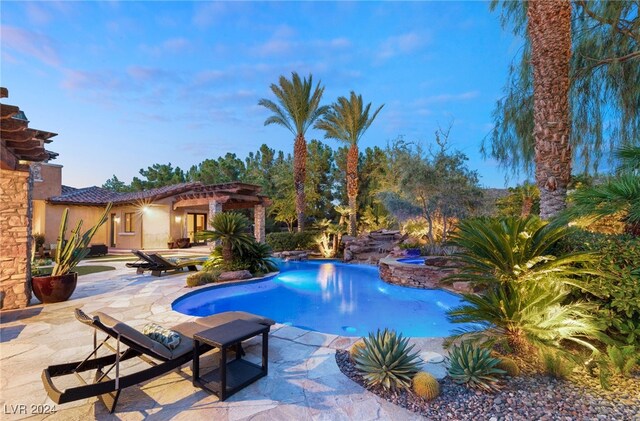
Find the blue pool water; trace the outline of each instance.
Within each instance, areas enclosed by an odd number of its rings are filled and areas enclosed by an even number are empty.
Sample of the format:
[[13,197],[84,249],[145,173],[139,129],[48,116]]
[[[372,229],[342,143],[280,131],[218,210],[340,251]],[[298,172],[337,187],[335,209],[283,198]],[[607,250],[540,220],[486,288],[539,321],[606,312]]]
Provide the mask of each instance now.
[[407,264],[411,264],[424,265],[425,263],[425,258],[423,257],[412,257],[408,258],[401,258],[396,261]]
[[227,311],[245,311],[269,317],[280,323],[320,332],[348,336],[364,336],[375,329],[389,327],[410,337],[439,337],[449,335],[454,327],[445,317],[445,311],[462,303],[458,296],[442,290],[428,290],[409,288],[389,284],[379,279],[377,267],[365,265],[350,265],[332,261],[310,261],[306,262],[279,262],[280,273],[266,280],[226,286],[215,286],[187,294],[174,301],[171,308],[187,315],[204,316]]

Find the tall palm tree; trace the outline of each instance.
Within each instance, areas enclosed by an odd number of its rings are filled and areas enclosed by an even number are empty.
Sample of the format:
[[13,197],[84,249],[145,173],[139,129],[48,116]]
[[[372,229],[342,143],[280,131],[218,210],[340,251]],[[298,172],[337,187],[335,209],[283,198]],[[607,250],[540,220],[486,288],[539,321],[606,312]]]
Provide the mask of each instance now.
[[531,46],[531,61],[533,69],[535,162],[536,162],[535,179],[540,191],[540,216],[545,220],[565,209],[567,189],[571,176],[572,153],[570,141],[569,75],[571,52],[571,2],[567,0],[549,1],[528,1],[528,29]]
[[349,221],[349,235],[353,236],[357,234],[356,224],[357,218],[358,166],[359,153],[358,148],[358,142],[377,116],[384,104],[379,107],[369,116],[371,102],[364,107],[362,97],[351,90],[350,99],[339,97],[336,103],[332,104],[328,112],[316,124],[316,128],[325,130],[325,138],[332,138],[349,144],[349,149],[347,157],[347,192],[350,210]]
[[263,98],[257,103],[269,109],[273,114],[265,120],[265,125],[275,124],[283,126],[289,130],[295,135],[294,150],[294,182],[296,193],[296,210],[298,221],[298,231],[304,231],[304,221],[305,199],[304,186],[306,174],[306,162],[307,150],[306,141],[304,136],[308,128],[327,111],[328,107],[319,105],[325,87],[320,87],[320,81],[313,89],[312,82],[312,74],[307,78],[301,79],[297,72],[293,72],[291,81],[281,75],[279,79],[279,85],[271,84],[270,88],[276,97],[278,103]]

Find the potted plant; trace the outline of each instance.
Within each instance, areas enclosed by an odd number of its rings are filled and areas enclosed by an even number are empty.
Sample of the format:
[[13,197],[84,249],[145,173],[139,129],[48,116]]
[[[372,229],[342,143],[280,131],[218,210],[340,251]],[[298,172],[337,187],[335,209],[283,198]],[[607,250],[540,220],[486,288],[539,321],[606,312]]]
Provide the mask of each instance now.
[[167,241],[167,246],[169,249],[173,249],[175,247],[175,243],[173,238],[172,236],[168,236]]
[[71,231],[71,237],[67,240],[66,235],[69,208],[65,209],[61,218],[60,229],[54,256],[54,265],[51,274],[42,276],[32,276],[32,284],[34,295],[43,303],[52,303],[66,301],[74,292],[77,282],[77,273],[72,271],[76,266],[90,251],[89,245],[96,232],[106,221],[112,205],[110,202],[105,209],[97,224],[82,234],[80,232],[83,221],[79,221],[75,229]]

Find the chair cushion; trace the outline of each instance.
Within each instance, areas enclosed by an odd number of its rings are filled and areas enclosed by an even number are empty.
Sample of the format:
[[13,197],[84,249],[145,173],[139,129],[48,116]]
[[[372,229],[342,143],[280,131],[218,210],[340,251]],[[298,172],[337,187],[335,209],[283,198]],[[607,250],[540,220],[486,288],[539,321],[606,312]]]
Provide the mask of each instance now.
[[181,336],[178,333],[171,330],[163,327],[155,323],[149,323],[143,327],[142,332],[143,334],[167,347],[168,349],[173,350],[179,346],[181,340]]
[[122,336],[143,348],[147,349],[166,360],[169,360],[173,358],[172,352],[166,347],[158,342],[153,340],[137,330],[122,322],[102,312],[96,312],[96,315],[103,324]]

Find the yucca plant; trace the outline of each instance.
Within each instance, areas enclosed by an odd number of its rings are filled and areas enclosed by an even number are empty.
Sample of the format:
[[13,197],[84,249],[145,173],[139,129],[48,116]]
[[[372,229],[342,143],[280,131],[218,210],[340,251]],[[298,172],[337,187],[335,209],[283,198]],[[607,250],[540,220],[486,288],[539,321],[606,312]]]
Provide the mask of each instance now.
[[411,353],[414,345],[409,346],[409,340],[392,330],[385,329],[381,332],[378,328],[377,333],[370,333],[368,338],[363,338],[365,346],[354,357],[356,368],[364,378],[368,386],[381,386],[385,389],[410,389],[413,376],[420,370],[421,362],[417,353]]
[[79,220],[76,228],[71,231],[71,235],[69,239],[66,238],[69,208],[65,209],[62,215],[59,234],[54,259],[54,265],[51,276],[59,276],[68,274],[76,267],[79,262],[89,254],[90,250],[89,246],[93,237],[97,231],[106,221],[110,210],[113,204],[108,203],[103,213],[96,224],[87,231],[81,234],[81,229],[84,221]]
[[464,220],[458,223],[457,230],[449,237],[449,243],[460,249],[452,257],[460,266],[460,271],[445,278],[445,282],[464,281],[483,285],[532,282],[537,283],[557,282],[580,286],[577,277],[588,273],[595,274],[587,265],[595,259],[594,254],[582,252],[571,253],[560,256],[553,256],[552,251],[557,242],[569,234],[570,230],[567,226],[552,225],[532,216],[527,218],[511,217],[491,219]]
[[453,381],[459,384],[464,384],[472,388],[492,392],[496,391],[500,389],[500,378],[507,372],[497,367],[500,363],[500,359],[491,356],[491,351],[487,348],[479,347],[475,346],[469,342],[463,341],[459,346],[455,345],[451,348],[448,360],[448,372]]

